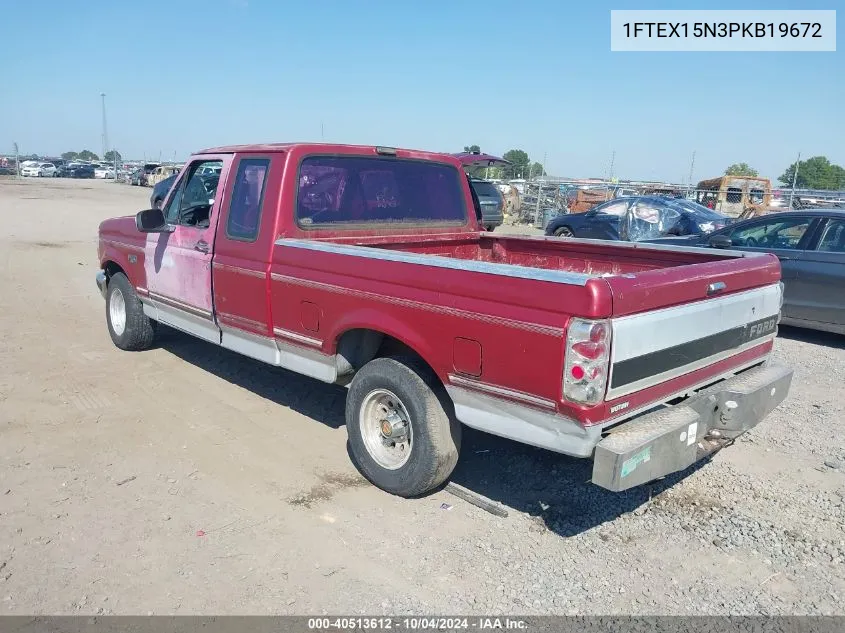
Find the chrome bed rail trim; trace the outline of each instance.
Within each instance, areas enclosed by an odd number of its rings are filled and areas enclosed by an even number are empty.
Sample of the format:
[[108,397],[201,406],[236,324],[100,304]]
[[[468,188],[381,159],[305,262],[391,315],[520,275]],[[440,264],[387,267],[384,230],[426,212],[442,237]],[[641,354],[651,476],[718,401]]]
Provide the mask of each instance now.
[[595,276],[585,274],[556,270],[533,268],[511,264],[480,262],[472,260],[463,260],[446,257],[396,251],[380,248],[287,238],[282,238],[275,242],[276,246],[289,247],[328,253],[347,255],[377,260],[420,265],[508,277],[526,279],[561,284],[583,286]]

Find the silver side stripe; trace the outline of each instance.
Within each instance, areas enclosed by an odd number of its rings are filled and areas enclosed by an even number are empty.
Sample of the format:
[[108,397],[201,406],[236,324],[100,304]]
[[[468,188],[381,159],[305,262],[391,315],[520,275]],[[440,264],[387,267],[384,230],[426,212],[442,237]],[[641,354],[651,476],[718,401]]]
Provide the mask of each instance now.
[[519,391],[480,381],[467,378],[458,375],[448,374],[449,381],[452,385],[484,393],[498,397],[518,401],[528,405],[553,410],[557,409],[554,401]]
[[266,273],[262,271],[214,262],[213,265],[214,269],[223,272],[229,272],[246,276],[264,279],[266,277]]
[[224,320],[232,322],[234,324],[261,330],[267,330],[267,324],[256,320],[251,319],[238,315],[217,311],[218,318]]
[[322,348],[323,340],[307,336],[291,331],[280,328],[274,328],[273,331],[276,337],[288,340],[315,348]]
[[418,301],[359,290],[275,273],[270,273],[273,281],[291,284],[338,294],[348,295],[425,311],[448,315],[527,331],[558,338],[562,338],[563,334],[562,328],[514,320],[487,314],[467,311],[447,306],[430,304]]
[[509,264],[464,260],[447,257],[433,257],[429,255],[396,251],[382,248],[286,238],[275,241],[276,246],[295,248],[393,262],[428,266],[445,269],[460,270],[485,274],[570,285],[584,286],[593,276],[565,271],[534,268]]
[[148,292],[148,296],[153,300],[173,308],[179,309],[201,318],[209,320],[212,320],[212,314],[210,311],[183,302],[170,297],[153,292]]

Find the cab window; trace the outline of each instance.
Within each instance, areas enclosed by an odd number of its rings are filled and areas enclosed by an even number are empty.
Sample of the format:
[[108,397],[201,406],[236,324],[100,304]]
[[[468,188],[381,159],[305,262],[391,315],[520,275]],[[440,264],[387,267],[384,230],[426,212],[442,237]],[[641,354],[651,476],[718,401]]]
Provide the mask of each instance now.
[[219,166],[222,170],[222,160],[208,160],[194,162],[188,168],[177,189],[173,193],[165,209],[165,219],[168,224],[195,226],[199,228],[208,228],[210,219],[210,213],[216,197],[219,174],[213,175],[202,175],[203,167],[212,166]]
[[226,233],[229,238],[242,241],[256,241],[258,234],[266,179],[270,160],[262,159],[243,159],[239,162],[228,216]]
[[742,189],[735,187],[727,187],[726,201],[733,204],[742,202]]

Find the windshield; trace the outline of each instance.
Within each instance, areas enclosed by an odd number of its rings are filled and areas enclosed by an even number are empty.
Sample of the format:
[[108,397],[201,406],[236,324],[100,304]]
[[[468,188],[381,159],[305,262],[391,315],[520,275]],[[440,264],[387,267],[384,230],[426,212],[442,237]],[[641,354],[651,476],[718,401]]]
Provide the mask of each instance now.
[[703,221],[722,221],[726,220],[726,216],[720,214],[698,203],[689,200],[677,199],[672,201],[672,203],[693,214],[696,220]]
[[311,156],[303,160],[300,169],[296,211],[299,224],[306,227],[403,223],[420,224],[444,223],[463,224],[467,219],[466,201],[461,179],[465,175],[452,165],[426,161],[351,156]]

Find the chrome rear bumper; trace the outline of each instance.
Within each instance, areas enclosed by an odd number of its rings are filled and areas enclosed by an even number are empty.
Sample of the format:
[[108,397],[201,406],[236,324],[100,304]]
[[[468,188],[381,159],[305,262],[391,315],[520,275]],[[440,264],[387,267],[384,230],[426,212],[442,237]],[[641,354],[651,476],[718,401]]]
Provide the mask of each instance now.
[[794,371],[788,367],[772,364],[751,369],[701,392],[679,404],[634,419],[615,428],[595,447],[592,483],[612,491],[622,491],[684,469],[729,444],[739,436],[758,424],[787,397]]
[[104,271],[101,270],[96,273],[96,283],[101,295],[105,298],[106,296],[108,279]]

